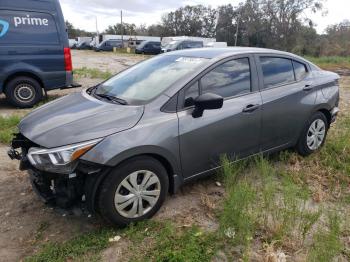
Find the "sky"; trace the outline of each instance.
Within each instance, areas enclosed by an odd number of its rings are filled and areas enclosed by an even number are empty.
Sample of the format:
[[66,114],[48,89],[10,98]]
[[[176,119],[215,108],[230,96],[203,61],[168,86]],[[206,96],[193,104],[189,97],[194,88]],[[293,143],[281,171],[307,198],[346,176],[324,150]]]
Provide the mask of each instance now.
[[[120,22],[120,10],[123,10],[123,22],[129,23],[133,23],[137,25],[144,24],[148,25],[160,22],[161,18],[163,14],[174,10],[182,6],[200,4],[215,7],[231,3],[234,7],[243,0],[153,0],[101,0],[60,0],[61,6],[66,20],[72,23],[77,28],[89,31],[96,31],[96,19],[99,32],[103,32],[109,25],[115,24]],[[302,16],[310,18],[315,22],[318,33],[323,33],[327,26],[331,24],[335,24],[341,22],[346,19],[350,20],[350,0],[327,0],[324,4],[326,13],[320,13],[314,14],[310,12],[305,12]]]

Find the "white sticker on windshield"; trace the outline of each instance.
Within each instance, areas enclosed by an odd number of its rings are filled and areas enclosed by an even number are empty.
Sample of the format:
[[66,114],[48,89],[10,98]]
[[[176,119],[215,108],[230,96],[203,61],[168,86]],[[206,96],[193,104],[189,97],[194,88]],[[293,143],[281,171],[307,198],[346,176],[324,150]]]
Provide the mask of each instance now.
[[180,57],[174,61],[178,62],[191,63],[196,64],[200,63],[204,60],[203,58],[187,57]]

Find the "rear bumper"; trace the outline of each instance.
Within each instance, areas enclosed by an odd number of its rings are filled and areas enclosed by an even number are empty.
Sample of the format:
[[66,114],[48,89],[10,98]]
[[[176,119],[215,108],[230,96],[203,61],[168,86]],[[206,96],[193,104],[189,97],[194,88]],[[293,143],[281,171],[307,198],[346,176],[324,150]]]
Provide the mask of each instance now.
[[66,71],[66,86],[71,86],[73,83],[73,72],[71,71]]

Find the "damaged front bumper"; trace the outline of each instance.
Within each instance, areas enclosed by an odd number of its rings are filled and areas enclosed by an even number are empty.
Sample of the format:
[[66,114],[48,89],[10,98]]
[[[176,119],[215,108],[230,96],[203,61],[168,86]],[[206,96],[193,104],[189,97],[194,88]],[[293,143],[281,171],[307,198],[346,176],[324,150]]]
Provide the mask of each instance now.
[[69,174],[64,174],[50,173],[39,170],[32,166],[27,158],[27,153],[30,147],[37,146],[20,134],[17,134],[13,140],[11,147],[8,151],[8,155],[11,159],[20,161],[19,170],[28,170],[30,180],[33,189],[45,204],[66,209],[77,207],[88,210],[90,212],[96,212],[95,205],[95,198],[98,190],[98,186],[102,180],[109,171],[108,167],[85,161],[79,161],[75,171]]

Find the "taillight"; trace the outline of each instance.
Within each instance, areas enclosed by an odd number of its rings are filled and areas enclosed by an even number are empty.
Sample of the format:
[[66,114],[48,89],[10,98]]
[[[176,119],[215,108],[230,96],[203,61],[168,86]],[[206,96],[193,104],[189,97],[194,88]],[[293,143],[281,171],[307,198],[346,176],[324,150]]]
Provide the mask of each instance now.
[[70,48],[64,48],[64,57],[65,67],[65,71],[72,71],[72,60]]

